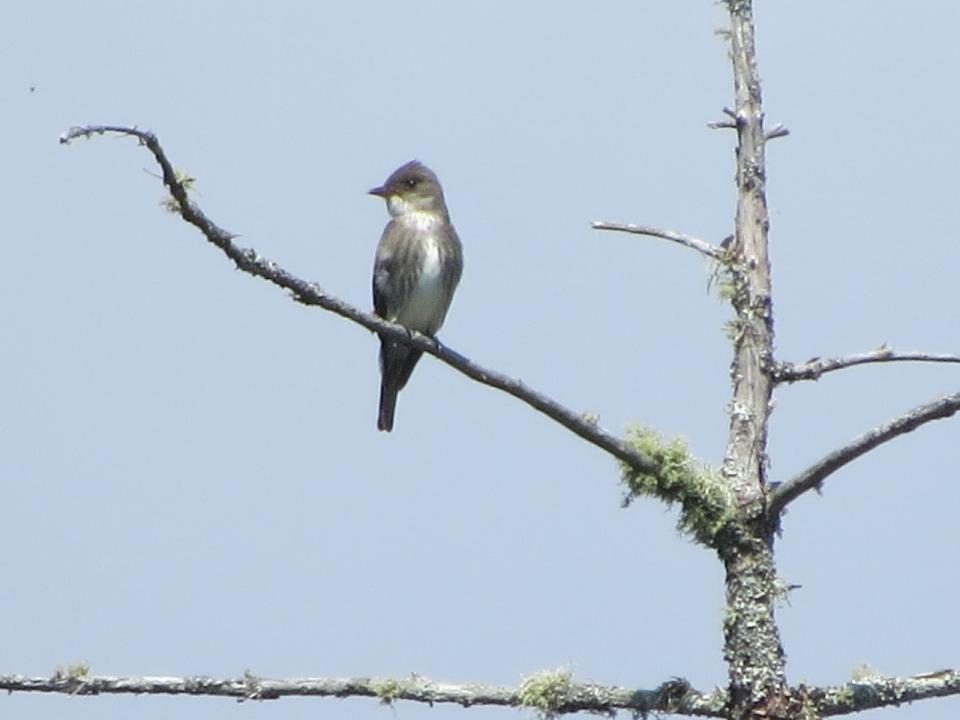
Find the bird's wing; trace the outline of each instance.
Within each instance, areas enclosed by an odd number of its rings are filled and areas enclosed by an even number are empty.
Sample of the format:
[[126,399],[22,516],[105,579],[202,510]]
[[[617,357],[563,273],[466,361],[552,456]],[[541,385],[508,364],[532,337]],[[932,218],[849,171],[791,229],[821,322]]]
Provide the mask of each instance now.
[[386,227],[378,245],[375,260],[373,276],[373,296],[375,312],[381,317],[394,322],[398,310],[408,299],[415,285],[417,278],[415,270],[419,269],[420,263],[415,261],[410,255],[419,251],[419,247],[415,239],[415,230],[401,223],[392,220]]
[[450,271],[443,274],[446,297],[451,300],[461,277],[463,266],[463,257],[462,246],[458,236],[452,224],[447,224],[446,229],[448,242],[444,243],[447,254],[444,258],[444,264]]

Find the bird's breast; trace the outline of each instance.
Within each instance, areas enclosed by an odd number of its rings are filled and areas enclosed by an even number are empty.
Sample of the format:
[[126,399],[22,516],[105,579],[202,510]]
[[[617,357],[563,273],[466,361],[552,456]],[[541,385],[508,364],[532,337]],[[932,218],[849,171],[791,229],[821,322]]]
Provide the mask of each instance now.
[[416,280],[411,288],[408,300],[399,310],[397,321],[410,328],[432,334],[436,332],[442,323],[449,305],[446,286],[443,280],[443,255],[438,240],[433,233],[421,233],[419,240],[420,247],[418,253],[420,265]]

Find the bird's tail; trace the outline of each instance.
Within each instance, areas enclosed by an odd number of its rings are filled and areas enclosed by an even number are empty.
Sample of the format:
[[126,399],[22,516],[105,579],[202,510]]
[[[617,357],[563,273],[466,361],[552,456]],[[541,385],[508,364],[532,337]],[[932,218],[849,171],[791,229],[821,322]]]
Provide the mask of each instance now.
[[377,424],[378,430],[389,432],[393,429],[395,410],[397,399],[398,389],[394,387],[389,387],[385,378],[381,383],[378,422]]
[[395,343],[382,340],[380,360],[382,376],[378,420],[378,430],[390,432],[394,424],[394,416],[398,393],[406,385],[415,366],[422,355],[422,351],[414,349]]

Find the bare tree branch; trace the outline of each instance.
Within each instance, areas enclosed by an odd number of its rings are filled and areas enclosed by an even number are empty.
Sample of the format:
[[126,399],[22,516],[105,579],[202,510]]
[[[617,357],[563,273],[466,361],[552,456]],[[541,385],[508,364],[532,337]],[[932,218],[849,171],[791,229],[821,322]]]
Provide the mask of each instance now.
[[847,464],[882,444],[903,434],[910,432],[931,421],[948,418],[960,411],[960,392],[917,407],[902,415],[862,435],[840,448],[830,453],[795,477],[775,488],[769,495],[768,516],[774,524],[785,506],[805,492],[815,488],[819,489],[824,479]]
[[781,124],[779,123],[767,131],[765,136],[767,141],[790,135],[790,130]]
[[707,127],[711,129],[736,129],[737,127],[736,122],[729,120],[722,120],[720,121],[711,121],[706,123]]
[[773,379],[777,382],[786,382],[790,383],[802,380],[817,380],[822,374],[850,367],[870,363],[905,362],[960,363],[960,355],[936,354],[917,352],[897,352],[885,345],[873,350],[859,354],[825,359],[815,358],[803,363],[778,363],[772,370]]
[[50,678],[13,675],[0,676],[0,691],[58,693],[74,695],[121,694],[154,694],[228,697],[240,700],[264,700],[295,696],[378,698],[385,703],[402,700],[432,704],[441,703],[458,704],[464,707],[481,706],[533,707],[554,714],[584,712],[611,714],[619,709],[639,713],[658,712],[690,716],[723,717],[726,695],[722,690],[707,695],[691,690],[686,681],[676,680],[665,683],[655,690],[637,690],[572,682],[568,675],[560,677],[557,685],[543,687],[550,691],[549,706],[526,680],[519,688],[505,688],[476,684],[437,683],[415,674],[405,679],[327,678],[265,679],[248,673],[239,679],[200,677],[125,677],[58,674]]
[[686,246],[712,258],[719,259],[723,253],[723,249],[700,239],[673,231],[632,224],[617,223],[600,221],[596,221],[591,224],[592,229],[617,231],[650,236],[665,239]]
[[810,696],[819,707],[822,716],[834,716],[854,713],[870,709],[893,706],[914,701],[956,695],[960,695],[960,670],[948,670],[950,669],[903,678],[893,677],[867,677],[838,687],[810,690]]
[[162,171],[162,178],[175,203],[175,210],[188,222],[200,230],[208,241],[224,252],[241,270],[264,279],[291,292],[295,300],[306,305],[318,306],[389,338],[424,351],[476,381],[512,395],[560,424],[575,434],[642,472],[655,472],[656,467],[652,461],[623,440],[602,429],[591,415],[576,413],[548,397],[525,386],[522,381],[480,366],[433,339],[360,310],[325,292],[317,285],[296,277],[273,262],[262,257],[253,249],[240,247],[233,242],[234,235],[217,226],[188,197],[186,186],[177,174],[154,134],[135,128],[121,126],[102,125],[72,128],[61,136],[60,142],[66,144],[76,139],[111,133],[135,137],[151,152]]
[[[706,123],[707,127],[711,129],[736,129],[740,127],[735,112],[729,108],[724,108],[724,113],[729,115],[734,120],[729,120],[711,121]],[[767,141],[790,135],[790,130],[780,123],[779,123],[765,133],[765,139]]]

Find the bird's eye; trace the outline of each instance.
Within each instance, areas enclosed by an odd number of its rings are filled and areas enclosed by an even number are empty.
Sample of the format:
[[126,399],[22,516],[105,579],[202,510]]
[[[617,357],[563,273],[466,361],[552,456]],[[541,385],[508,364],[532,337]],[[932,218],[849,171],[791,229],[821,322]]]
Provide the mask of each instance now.
[[408,178],[404,183],[407,188],[412,189],[416,187],[419,181],[415,178]]

